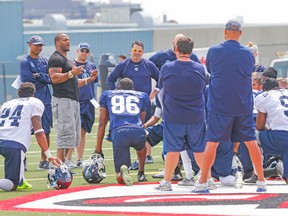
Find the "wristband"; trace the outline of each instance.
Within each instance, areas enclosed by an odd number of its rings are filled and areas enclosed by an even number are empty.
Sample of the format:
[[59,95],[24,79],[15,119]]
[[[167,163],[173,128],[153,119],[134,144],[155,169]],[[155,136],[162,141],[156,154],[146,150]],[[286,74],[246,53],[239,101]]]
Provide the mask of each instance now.
[[50,150],[49,149],[45,151],[44,154],[45,154],[47,158],[51,158],[52,156]]
[[39,129],[35,131],[34,130],[34,134],[40,133],[45,131],[43,130],[45,129],[41,128]]

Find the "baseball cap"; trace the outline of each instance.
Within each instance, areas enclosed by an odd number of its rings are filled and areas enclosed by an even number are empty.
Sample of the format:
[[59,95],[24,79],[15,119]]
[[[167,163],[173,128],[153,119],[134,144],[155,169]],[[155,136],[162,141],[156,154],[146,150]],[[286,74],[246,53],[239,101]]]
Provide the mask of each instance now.
[[88,49],[86,50],[90,51],[90,45],[89,44],[85,42],[81,42],[78,46],[78,49]]
[[241,26],[241,25],[237,20],[233,19],[231,20],[230,20],[226,23],[225,28],[226,30],[237,31],[242,31]]
[[43,39],[39,36],[32,36],[28,42],[26,43],[30,44],[39,45],[40,44],[45,45]]

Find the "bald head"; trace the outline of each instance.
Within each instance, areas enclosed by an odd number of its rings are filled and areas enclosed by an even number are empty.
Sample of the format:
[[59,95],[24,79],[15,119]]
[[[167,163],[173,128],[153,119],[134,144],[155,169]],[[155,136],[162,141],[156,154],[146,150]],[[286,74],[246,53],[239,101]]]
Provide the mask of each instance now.
[[172,42],[173,47],[173,51],[175,52],[176,46],[177,45],[177,41],[181,38],[185,37],[185,35],[183,34],[179,34],[175,35],[175,36]]

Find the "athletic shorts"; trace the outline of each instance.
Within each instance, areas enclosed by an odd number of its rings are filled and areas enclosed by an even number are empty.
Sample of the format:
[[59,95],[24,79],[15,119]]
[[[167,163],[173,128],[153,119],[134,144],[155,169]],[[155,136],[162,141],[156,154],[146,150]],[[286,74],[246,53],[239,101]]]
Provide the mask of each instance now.
[[149,144],[153,147],[157,145],[157,144],[163,140],[163,125],[162,123],[160,124],[154,125],[146,128],[146,129],[149,133],[147,137],[147,140]]
[[287,139],[288,135],[288,131],[280,130],[262,130],[264,131],[259,131],[259,136],[260,144],[265,154],[276,154],[280,155],[281,159],[283,160],[284,172],[283,177],[288,178],[288,141]]
[[80,102],[80,108],[81,124],[81,128],[85,130],[86,132],[91,133],[92,128],[95,121],[95,108],[90,101],[82,101],[84,102]]
[[[19,182],[22,181],[24,174],[24,164],[25,154],[23,150],[17,148],[5,147],[0,147],[0,155],[2,155],[5,159],[5,164],[4,162],[5,169],[4,167],[5,173],[5,179],[8,179],[12,181],[14,185],[19,185]],[[3,141],[6,142],[11,142],[9,141]]]
[[118,127],[112,130],[111,135],[113,145],[113,149],[114,163],[116,173],[120,172],[120,167],[125,164],[128,168],[131,165],[130,148],[131,147],[135,149],[136,151],[144,148],[146,139],[146,132],[144,128],[140,126],[134,125],[127,125],[119,127]]
[[53,97],[52,100],[52,107],[53,115],[55,119],[56,141],[56,148],[59,149],[73,148],[78,146],[80,143],[81,132],[80,111],[80,106],[78,101],[69,99],[67,98],[61,98]]
[[234,142],[249,141],[256,140],[255,132],[255,128],[254,124],[253,115],[241,116],[229,116],[218,114],[212,112],[208,112],[207,127],[207,141],[216,142]]
[[206,127],[204,121],[203,123],[191,124],[169,123],[165,121],[164,120],[163,127],[163,143],[166,143],[163,147],[163,152],[180,152],[184,150],[195,152],[204,152],[206,144]]
[[50,134],[51,129],[53,125],[52,108],[51,104],[45,104],[45,108],[41,119],[42,119],[42,127],[44,130],[45,134]]

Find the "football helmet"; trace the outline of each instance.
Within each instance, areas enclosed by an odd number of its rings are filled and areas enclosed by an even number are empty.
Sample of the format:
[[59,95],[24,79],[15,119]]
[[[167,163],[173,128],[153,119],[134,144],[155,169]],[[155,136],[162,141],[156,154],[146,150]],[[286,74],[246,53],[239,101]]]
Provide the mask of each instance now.
[[47,185],[51,188],[60,189],[66,189],[71,185],[73,178],[73,174],[66,164],[62,163],[59,168],[57,168],[49,169],[48,174],[48,180],[49,185]]
[[82,169],[82,173],[83,177],[87,182],[92,184],[95,183],[100,183],[105,177],[106,179],[106,171],[105,166],[103,162],[103,158],[95,157],[91,157],[96,155],[92,155],[89,160],[85,162]]

